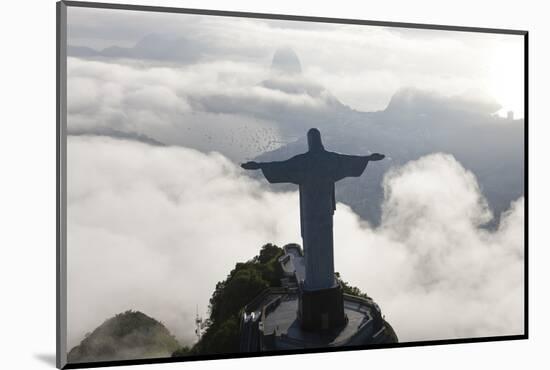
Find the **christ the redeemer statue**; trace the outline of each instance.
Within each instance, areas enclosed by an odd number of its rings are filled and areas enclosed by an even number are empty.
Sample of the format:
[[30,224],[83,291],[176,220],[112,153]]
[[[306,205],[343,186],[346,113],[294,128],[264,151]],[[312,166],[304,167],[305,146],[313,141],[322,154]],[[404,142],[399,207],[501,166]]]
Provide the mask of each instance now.
[[371,155],[365,156],[346,155],[328,151],[324,149],[319,130],[314,128],[309,130],[307,135],[309,151],[286,160],[260,163],[256,162],[248,162],[241,165],[244,169],[251,170],[261,169],[266,179],[271,183],[291,183],[299,185],[301,234],[303,242],[306,270],[305,275],[304,290],[313,291],[334,288],[337,283],[334,274],[333,241],[333,216],[335,209],[335,182],[348,177],[359,177],[364,171],[369,161],[377,161],[383,159],[384,155],[376,153]]

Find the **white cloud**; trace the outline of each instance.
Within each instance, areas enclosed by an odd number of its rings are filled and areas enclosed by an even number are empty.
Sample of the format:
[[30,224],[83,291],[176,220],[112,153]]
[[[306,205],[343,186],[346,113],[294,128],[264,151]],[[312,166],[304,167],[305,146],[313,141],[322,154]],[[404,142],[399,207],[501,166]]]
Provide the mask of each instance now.
[[285,208],[286,204],[297,204],[297,194],[272,194],[261,191],[260,186],[242,175],[235,165],[217,153],[205,155],[191,149],[156,147],[134,142],[105,138],[70,137],[68,145],[68,325],[70,346],[76,344],[86,331],[90,331],[111,315],[131,308],[138,309],[163,321],[181,340],[190,341],[194,338],[193,329],[196,304],[204,311],[217,281],[223,280],[236,263],[254,257],[260,246],[270,241],[282,244],[299,235],[299,226],[292,221],[298,218],[297,207]]
[[[487,204],[481,193],[474,175],[462,167],[451,155],[433,154],[412,162],[387,174],[384,183],[385,197],[381,227],[375,229],[361,225],[356,215],[341,213],[347,219],[336,225],[336,243],[347,246],[343,248],[336,247],[336,262],[346,278],[364,289],[378,301],[391,324],[395,327],[401,340],[408,341],[511,334],[523,333],[523,197],[513,203],[509,212],[503,215],[499,229],[492,233],[479,226],[491,218]],[[364,261],[360,269],[357,264],[358,260]]]
[[305,75],[322,84],[344,103],[356,109],[367,111],[384,109],[394,92],[400,88],[412,86],[423,89],[430,89],[447,96],[456,95],[472,90],[480,90],[494,98],[507,109],[515,109],[517,117],[523,116],[523,40],[522,36],[464,32],[392,28],[388,27],[297,22],[174,14],[166,14],[85,9],[72,9],[69,15],[69,44],[93,46],[131,46],[149,34],[154,33],[195,40],[205,59],[243,61],[258,65],[268,65],[277,47],[286,46],[293,47],[301,59]]
[[[260,67],[241,63],[223,62],[206,63],[193,66],[168,66],[149,64],[145,67],[136,62],[128,61],[107,62],[83,60],[76,58],[68,58],[68,128],[70,132],[100,132],[106,129],[145,135],[166,144],[187,146],[206,151],[216,147],[232,159],[251,158],[266,150],[275,148],[280,136],[278,126],[267,118],[258,118],[246,113],[245,106],[255,107],[259,113],[263,110],[257,106],[274,108],[288,106],[298,109],[317,106],[321,104],[306,96],[301,98],[258,86],[268,72]],[[216,109],[212,112],[191,108],[190,101],[199,102],[205,97],[212,97],[206,101]],[[220,109],[219,100],[230,105],[227,109]]]
[[[68,137],[68,312],[69,346],[77,344],[85,332],[92,330],[109,316],[130,308],[140,310],[162,321],[185,343],[193,340],[193,322],[196,304],[203,314],[216,282],[223,279],[236,262],[250,259],[267,241],[280,244],[300,241],[297,193],[273,193],[256,181],[244,176],[241,169],[217,153],[206,154],[180,147],[157,147],[135,142],[99,137]],[[386,178],[383,223],[375,229],[361,220],[345,205],[338,204],[335,216],[335,262],[344,279],[366,291],[377,301],[403,341],[521,333],[523,326],[523,198],[514,203],[496,231],[490,232],[479,227],[489,214],[474,177],[449,155],[436,154],[419,159],[391,172]]]

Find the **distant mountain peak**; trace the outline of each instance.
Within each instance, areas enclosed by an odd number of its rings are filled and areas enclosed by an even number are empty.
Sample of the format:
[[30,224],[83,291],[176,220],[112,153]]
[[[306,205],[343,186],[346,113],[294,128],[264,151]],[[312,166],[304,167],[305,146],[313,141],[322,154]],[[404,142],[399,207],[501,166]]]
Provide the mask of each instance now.
[[463,94],[450,96],[446,96],[434,91],[421,89],[410,87],[405,87],[397,91],[392,97],[385,111],[387,112],[418,113],[447,113],[450,111],[459,111],[471,113],[489,115],[498,111],[501,107],[495,100],[479,91],[469,91]]
[[300,61],[297,55],[293,49],[289,47],[281,47],[276,50],[273,57],[271,66],[271,70],[278,73],[294,75],[300,74],[302,73],[302,69]]

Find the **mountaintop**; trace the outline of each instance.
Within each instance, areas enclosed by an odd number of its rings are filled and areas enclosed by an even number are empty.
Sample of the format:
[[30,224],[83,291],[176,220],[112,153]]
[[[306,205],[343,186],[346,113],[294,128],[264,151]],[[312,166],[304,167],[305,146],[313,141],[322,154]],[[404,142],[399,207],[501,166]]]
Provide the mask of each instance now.
[[162,323],[138,311],[128,311],[118,314],[107,320],[83,339],[81,343],[68,353],[68,362],[73,363],[97,361],[107,361],[164,357],[169,357],[176,349],[180,348],[180,344]]
[[[283,271],[278,260],[283,254],[283,249],[273,244],[265,244],[260,250],[259,254],[246,262],[238,262],[224,281],[218,282],[210,300],[209,317],[205,322],[206,326],[200,340],[191,347],[181,345],[162,323],[138,311],[130,310],[111,317],[84,338],[79,345],[74,347],[68,354],[68,363],[74,363],[136,359],[176,357],[195,355],[238,353],[240,334],[239,322],[242,315],[242,308],[268,287],[280,287]],[[339,273],[335,273],[345,293],[364,298],[368,298],[366,293],[342,280]],[[397,337],[390,325],[386,322],[388,329],[388,343],[397,342]]]

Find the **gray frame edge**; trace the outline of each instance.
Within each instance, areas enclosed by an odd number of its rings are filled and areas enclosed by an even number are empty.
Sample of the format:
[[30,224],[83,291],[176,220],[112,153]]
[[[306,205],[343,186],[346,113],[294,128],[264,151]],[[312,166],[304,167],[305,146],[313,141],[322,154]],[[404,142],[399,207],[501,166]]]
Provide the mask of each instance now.
[[347,18],[336,18],[316,16],[309,16],[269,13],[262,13],[239,11],[187,8],[146,5],[137,5],[129,4],[85,1],[69,0],[61,0],[66,6],[86,8],[139,11],[146,12],[154,12],[203,15],[248,18],[279,20],[345,24],[365,25],[376,26],[402,28],[408,28],[434,30],[483,33],[507,34],[516,35],[524,35],[529,31],[527,30],[494,28],[467,26],[416,23],[392,21],[367,20]]
[[66,89],[67,65],[67,5],[62,2],[56,2],[56,9],[56,135],[56,207],[56,305],[56,368],[63,369],[67,363],[67,260],[66,227],[67,222],[66,213],[66,165],[67,161],[66,146],[67,93]]
[[[414,23],[332,18],[309,16],[290,15],[197,9],[93,2],[85,1],[60,0],[56,4],[57,24],[56,109],[57,128],[56,137],[56,167],[57,171],[56,204],[56,229],[57,233],[56,278],[57,303],[56,318],[56,368],[67,369],[166,363],[258,357],[280,356],[296,354],[323,353],[389,348],[419,347],[441,345],[492,342],[529,339],[529,266],[529,237],[529,183],[528,179],[529,169],[528,159],[529,113],[529,30],[486,28],[466,26],[454,26]],[[66,215],[67,197],[66,193],[67,145],[67,82],[67,7],[126,10],[250,18],[313,22],[350,24],[404,28],[413,28],[435,30],[520,35],[524,37],[524,90],[525,94],[524,155],[525,202],[524,217],[524,251],[525,255],[524,268],[524,334],[498,336],[404,342],[392,345],[310,349],[256,353],[236,353],[205,355],[186,358],[155,358],[67,364],[67,245],[66,241],[67,223]]]

